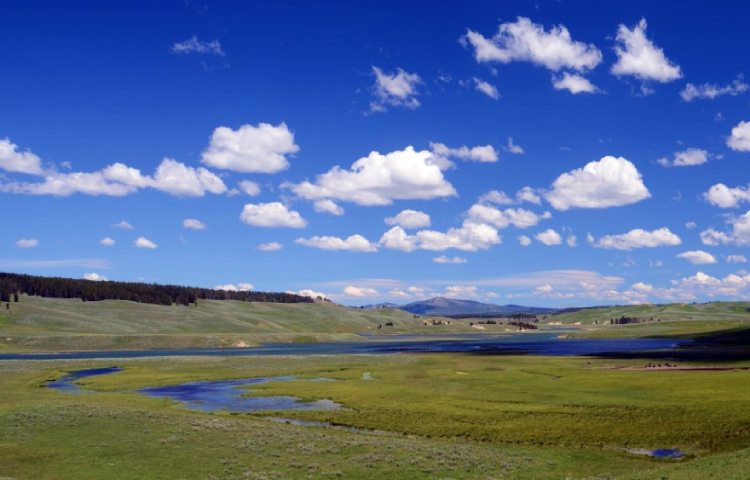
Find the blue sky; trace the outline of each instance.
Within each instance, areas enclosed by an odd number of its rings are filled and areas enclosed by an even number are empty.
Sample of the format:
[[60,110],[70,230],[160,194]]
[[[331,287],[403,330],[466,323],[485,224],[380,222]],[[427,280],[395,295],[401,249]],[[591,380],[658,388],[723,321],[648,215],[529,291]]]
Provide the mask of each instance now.
[[0,98],[0,203],[2,211],[0,270],[37,274],[157,282],[244,289],[319,292],[341,303],[405,302],[441,295],[495,302],[558,306],[747,298],[750,291],[747,257],[750,237],[750,124],[746,22],[749,7],[743,2],[683,2],[678,9],[660,2],[333,2],[187,2],[141,2],[5,2],[2,7]]

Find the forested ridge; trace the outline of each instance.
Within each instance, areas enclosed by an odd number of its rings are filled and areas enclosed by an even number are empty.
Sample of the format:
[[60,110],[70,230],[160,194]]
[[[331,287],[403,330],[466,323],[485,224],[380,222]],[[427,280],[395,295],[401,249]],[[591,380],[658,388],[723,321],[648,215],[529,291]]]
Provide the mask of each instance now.
[[79,298],[83,301],[116,300],[125,300],[143,303],[166,305],[178,304],[183,305],[190,305],[201,299],[220,300],[232,300],[252,302],[295,303],[312,303],[311,298],[289,293],[249,291],[230,291],[184,286],[111,281],[96,281],[56,277],[46,277],[0,272],[0,302],[18,301],[18,294],[25,294],[43,297],[68,298]]

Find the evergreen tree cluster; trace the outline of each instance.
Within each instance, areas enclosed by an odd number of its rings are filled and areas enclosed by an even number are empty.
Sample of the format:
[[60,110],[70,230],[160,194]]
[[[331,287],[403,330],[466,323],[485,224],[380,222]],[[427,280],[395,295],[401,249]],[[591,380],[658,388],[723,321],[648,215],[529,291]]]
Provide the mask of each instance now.
[[54,277],[46,277],[0,272],[0,302],[18,301],[18,294],[22,293],[34,296],[62,298],[79,298],[83,301],[114,300],[125,300],[143,303],[166,305],[190,305],[199,300],[234,300],[252,302],[295,303],[312,303],[311,298],[289,293],[248,291],[228,291],[184,286],[108,281],[95,281]]

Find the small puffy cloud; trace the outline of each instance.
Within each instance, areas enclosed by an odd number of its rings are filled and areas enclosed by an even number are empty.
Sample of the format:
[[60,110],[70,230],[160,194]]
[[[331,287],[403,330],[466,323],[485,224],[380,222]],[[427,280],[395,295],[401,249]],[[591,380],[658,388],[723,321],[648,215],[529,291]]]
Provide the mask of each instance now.
[[17,145],[13,143],[7,138],[0,140],[0,169],[10,172],[30,174],[31,175],[43,175],[43,170],[40,158],[29,150],[21,151]]
[[747,259],[744,255],[738,254],[734,254],[730,255],[726,255],[725,259],[727,263],[747,263]]
[[475,88],[476,90],[493,99],[497,101],[500,97],[500,94],[495,86],[485,81],[475,77],[473,79]]
[[115,245],[115,240],[109,237],[103,237],[99,242],[100,245],[108,247]]
[[241,212],[240,219],[245,223],[249,225],[261,227],[276,227],[299,228],[305,228],[307,224],[306,220],[296,211],[289,210],[287,206],[279,202],[269,202],[271,203],[250,204],[246,204]]
[[257,249],[261,251],[268,252],[272,252],[281,250],[283,247],[280,243],[276,242],[265,242],[267,243],[262,243],[258,245]]
[[61,173],[53,171],[45,173],[43,182],[11,182],[0,185],[0,190],[10,193],[36,195],[69,196],[76,193],[97,196],[123,196],[131,194],[143,188],[151,188],[180,197],[200,197],[207,193],[220,194],[227,192],[227,188],[219,177],[204,168],[194,168],[166,157],[157,168],[153,176],[142,175],[139,170],[119,163],[112,164],[102,170],[93,172],[79,172]]
[[155,249],[158,247],[157,244],[151,241],[145,237],[142,236],[137,238],[134,242],[134,246],[138,248],[151,249]]
[[706,245],[712,246],[733,244],[741,246],[746,246],[750,245],[750,210],[746,214],[736,217],[731,217],[726,221],[731,227],[731,232],[726,232],[718,231],[710,228],[701,232],[700,237],[702,242]]
[[528,186],[525,186],[516,193],[516,199],[518,203],[526,202],[538,205],[541,205],[541,198],[534,189]]
[[576,247],[578,239],[576,235],[570,235],[566,238],[566,242],[569,247]]
[[249,291],[254,289],[253,285],[249,283],[240,283],[236,284],[228,284],[218,285],[214,287],[214,290],[218,290],[236,292],[242,292]]
[[451,148],[441,143],[432,142],[430,145],[432,151],[437,157],[441,157],[446,159],[455,158],[466,161],[470,161],[484,163],[490,163],[498,161],[498,154],[494,147],[490,145],[478,146],[471,147],[463,146],[456,148]]
[[556,76],[552,78],[554,90],[566,90],[575,95],[582,93],[597,93],[599,89],[586,78],[577,74],[572,74],[568,72],[564,72],[561,76]]
[[478,290],[476,286],[459,285],[447,286],[443,296],[450,298],[474,298],[478,296]]
[[121,221],[112,225],[112,227],[122,229],[129,230],[133,230],[134,226],[128,222],[124,220]]
[[743,80],[741,75],[730,84],[723,86],[707,83],[700,85],[695,85],[689,82],[680,93],[681,98],[686,102],[690,102],[696,99],[707,99],[712,100],[720,96],[728,95],[731,96],[736,96],[747,91],[749,87]]
[[520,235],[522,236],[517,237],[520,245],[524,247],[529,246],[532,242],[532,241],[529,237],[525,235]]
[[611,71],[615,76],[633,76],[643,81],[655,81],[664,83],[679,79],[683,76],[680,67],[669,60],[665,55],[663,50],[655,45],[646,35],[647,24],[645,19],[641,19],[631,30],[623,24],[619,25],[616,40],[615,52],[618,58],[617,62],[612,66]]
[[341,216],[345,213],[344,209],[334,202],[328,199],[314,201],[314,208],[316,212],[321,213],[326,213],[337,216]]
[[713,264],[717,263],[716,258],[711,254],[707,252],[700,250],[695,250],[691,251],[687,251],[677,255],[676,257],[686,260],[694,265]]
[[287,291],[287,293],[296,294],[301,296],[308,297],[315,299],[320,298],[326,298],[328,297],[325,293],[316,291],[311,289],[303,289],[298,291]]
[[498,205],[509,205],[514,203],[513,199],[510,198],[506,193],[502,191],[493,190],[489,192],[480,196],[478,202],[483,204],[490,203]]
[[689,230],[695,229],[697,226],[697,224],[695,222],[691,221],[685,223],[685,228]]
[[16,247],[18,248],[25,249],[37,247],[39,245],[39,241],[37,239],[33,239],[29,238],[30,239],[20,239],[15,242]]
[[379,243],[386,248],[400,250],[408,252],[417,249],[435,251],[442,251],[453,248],[464,251],[470,251],[485,250],[496,244],[500,244],[502,240],[495,227],[489,225],[466,220],[460,228],[452,228],[445,232],[430,230],[421,230],[410,236],[402,227],[396,226],[383,234]]
[[196,35],[184,41],[175,43],[171,49],[174,54],[191,54],[195,53],[200,54],[209,54],[224,57],[225,55],[218,40],[214,40],[210,42],[199,40]]
[[750,121],[741,121],[738,125],[733,128],[730,136],[727,140],[727,144],[732,150],[744,152],[750,152]]
[[433,263],[446,264],[463,264],[467,263],[467,259],[463,257],[456,256],[452,257],[448,257],[443,255],[433,258]]
[[657,162],[664,167],[681,167],[701,165],[709,161],[709,152],[703,149],[689,148],[683,151],[675,152],[673,158],[660,158]]
[[642,248],[651,248],[663,246],[676,246],[682,244],[681,239],[667,228],[663,227],[652,231],[648,231],[641,229],[634,229],[624,234],[616,235],[606,235],[597,240],[592,237],[589,238],[589,243],[598,248],[622,250],[628,251],[633,249]]
[[391,152],[385,155],[373,151],[366,157],[361,158],[354,163],[348,171],[336,166],[325,173],[317,176],[315,182],[307,181],[297,184],[284,183],[282,187],[290,189],[297,195],[308,200],[328,199],[346,201],[366,206],[390,205],[394,200],[420,199],[424,200],[457,195],[455,189],[444,177],[440,167],[432,162],[433,154],[427,150],[416,151],[410,146],[403,150]]
[[375,98],[370,104],[370,110],[373,112],[385,112],[389,106],[414,109],[421,105],[417,97],[419,94],[418,87],[422,82],[421,78],[416,73],[409,73],[399,68],[395,73],[385,73],[380,68],[373,66],[372,69],[375,77],[374,94]]
[[708,191],[702,195],[711,204],[723,208],[733,208],[738,206],[744,202],[750,202],[750,184],[746,187],[739,186],[730,188],[721,182],[710,187]]
[[242,180],[244,181],[239,182],[239,187],[242,192],[251,197],[259,195],[261,191],[260,186],[255,182],[247,180]]
[[202,222],[196,219],[189,218],[184,220],[183,220],[182,224],[184,228],[194,230],[204,230],[206,229],[206,225]]
[[521,154],[525,154],[524,150],[521,146],[514,144],[513,138],[512,137],[508,137],[506,146],[504,148],[507,152],[518,155]]
[[638,283],[634,283],[631,287],[632,290],[643,293],[648,293],[653,292],[654,288],[651,284],[647,284],[643,282],[636,282]]
[[384,222],[388,225],[399,225],[407,229],[430,227],[431,221],[430,216],[424,212],[408,209],[406,209],[394,216],[385,218]]
[[379,244],[384,247],[389,249],[398,250],[406,252],[410,252],[418,248],[418,240],[416,236],[410,235],[400,226],[395,226],[382,235],[379,241]]
[[633,164],[625,158],[619,157],[607,156],[598,161],[593,161],[580,168],[560,175],[553,183],[550,191],[545,194],[545,198],[549,201],[554,208],[563,211],[572,208],[604,208],[627,205],[641,201],[651,196],[642,179],[641,175]]
[[236,131],[226,127],[219,127],[215,129],[211,137],[209,145],[202,154],[202,162],[212,167],[244,173],[276,173],[289,167],[287,156],[299,152],[299,146],[294,143],[294,135],[283,122],[277,125],[273,125],[266,123],[260,123],[256,126],[248,124],[240,126]]
[[145,188],[153,188],[177,196],[199,197],[208,193],[221,194],[227,192],[227,188],[219,177],[204,168],[194,168],[165,157],[152,176],[144,175],[138,169],[119,163],[110,164],[101,170],[90,172],[59,172],[53,167],[43,171],[40,159],[30,152],[19,152],[16,145],[6,139],[0,141],[0,168],[17,173],[26,173],[44,178],[39,181],[26,181],[22,182],[0,178],[0,192],[19,194],[38,195],[68,196],[78,193],[89,195],[124,196]]
[[108,279],[107,277],[94,272],[88,272],[90,273],[85,273],[82,278],[85,280],[94,281],[107,281]]
[[332,251],[346,251],[370,253],[377,251],[377,246],[361,235],[356,234],[350,236],[345,239],[333,236],[316,236],[309,238],[298,238],[295,243],[309,247]]
[[471,206],[467,213],[468,218],[470,222],[488,224],[500,229],[505,228],[512,225],[518,228],[526,228],[537,225],[543,219],[547,217],[546,215],[539,215],[534,212],[520,208],[507,208],[503,210],[487,205],[478,203]]
[[343,289],[344,295],[351,297],[372,297],[380,294],[379,293],[378,290],[372,288],[364,287],[360,287],[349,285]]
[[560,245],[562,243],[562,239],[559,233],[552,229],[548,229],[535,235],[535,237],[537,240],[545,245],[550,246]]
[[547,32],[542,25],[533,23],[529,18],[519,17],[515,22],[501,23],[496,34],[489,39],[476,32],[469,30],[463,39],[473,48],[476,62],[493,62],[508,63],[514,61],[524,61],[543,66],[552,71],[567,69],[582,71],[596,67],[601,62],[602,54],[594,45],[573,40],[567,28],[562,25],[554,26]]

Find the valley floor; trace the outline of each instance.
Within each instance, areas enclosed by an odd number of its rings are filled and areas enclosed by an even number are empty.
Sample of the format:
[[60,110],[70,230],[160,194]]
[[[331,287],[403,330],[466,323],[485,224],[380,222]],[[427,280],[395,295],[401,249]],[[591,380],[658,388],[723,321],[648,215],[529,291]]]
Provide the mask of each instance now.
[[[749,363],[735,363],[737,370],[643,370],[645,360],[610,360],[569,357],[438,355],[391,355],[181,358],[97,361],[0,361],[0,478],[27,479],[167,478],[202,479],[320,478],[635,479],[745,479],[750,468],[750,375]],[[147,397],[135,391],[146,386],[169,385],[197,380],[263,377],[292,374],[297,380],[254,386],[251,395],[291,395],[310,400],[328,398],[345,406],[337,411],[293,411],[244,414],[195,412],[170,400]],[[75,395],[45,388],[45,381],[64,375],[68,370],[116,365],[124,369],[119,373],[82,379],[78,383],[89,392]],[[682,460],[655,460],[631,452],[656,448],[679,448],[688,455]],[[297,426],[272,421],[269,416],[318,421],[360,429]],[[322,376],[334,381],[310,382]]]

